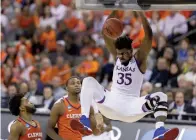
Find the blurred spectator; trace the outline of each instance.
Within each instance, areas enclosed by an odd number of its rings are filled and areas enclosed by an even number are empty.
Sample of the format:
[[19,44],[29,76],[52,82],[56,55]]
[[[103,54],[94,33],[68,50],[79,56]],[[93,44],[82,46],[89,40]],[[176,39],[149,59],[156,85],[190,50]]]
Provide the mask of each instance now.
[[157,40],[158,44],[156,49],[155,47],[155,49],[157,53],[157,57],[156,58],[162,57],[164,53],[165,48],[168,46],[167,42],[167,38],[166,40],[165,36],[159,36]]
[[60,21],[62,22],[57,23],[57,40],[64,40],[64,36],[68,31],[68,30],[65,24],[63,23],[65,22]]
[[106,82],[106,85],[113,80],[112,79],[114,64],[112,63],[108,63],[102,67],[100,75],[100,82],[104,87],[105,84],[104,83]]
[[141,96],[144,96],[149,94],[152,93],[153,87],[153,85],[149,82],[145,82],[142,86],[141,92]]
[[55,102],[55,100],[53,96],[53,90],[51,86],[47,85],[45,86],[44,87],[44,91],[43,92],[44,98],[42,102],[42,105],[43,107],[38,108],[38,111],[42,111],[41,110],[48,112],[47,111],[51,110],[53,105]]
[[95,11],[93,12],[94,14],[94,28],[93,26],[94,32],[101,32],[103,25],[105,20],[103,16],[103,12],[99,11]]
[[174,35],[183,34],[187,32],[188,30],[187,24],[186,22],[186,18],[178,12],[176,11],[171,11],[169,17],[168,15],[164,21],[163,26],[164,26],[163,28],[163,32],[166,37],[170,37]]
[[185,89],[193,87],[192,86],[192,82],[189,82],[185,75],[181,74],[182,75],[179,75],[177,79],[179,89],[180,88],[184,88]]
[[2,5],[2,10],[3,10],[5,15],[7,16],[9,21],[15,17],[14,8],[11,3],[11,0],[2,0],[1,7]]
[[166,93],[168,97],[168,101],[169,109],[171,106],[172,108],[174,104],[173,100],[174,102],[174,96],[173,91],[167,91]]
[[17,44],[16,45],[16,50],[19,51],[21,47],[25,46],[27,52],[30,53],[31,53],[31,44],[29,40],[27,40],[27,36],[26,38],[25,34],[21,34],[19,37],[19,40]]
[[16,94],[18,94],[18,90],[17,85],[16,83],[11,83],[8,87],[7,93],[10,97]]
[[196,85],[196,59],[194,62],[191,70],[185,74],[186,79],[191,83],[189,84],[193,84]]
[[58,56],[62,56],[64,59],[65,60],[70,60],[71,62],[72,58],[72,57],[66,53],[65,52],[66,44],[64,40],[59,40],[57,41],[56,52],[52,52],[49,54],[49,58],[50,58],[53,65],[56,64],[56,60]]
[[31,72],[30,75],[30,80],[35,80],[37,84],[37,86],[38,92],[43,93],[43,88],[44,86],[42,82],[41,83],[40,75],[39,71],[35,70]]
[[32,60],[30,59],[26,59],[25,62],[25,67],[21,73],[20,78],[23,80],[29,81],[30,79],[30,74],[34,69],[35,71],[35,68],[32,64]]
[[53,17],[50,11],[50,7],[48,6],[47,5],[44,9],[44,13],[42,17],[40,19],[40,27],[44,28],[44,29],[48,26],[50,26],[54,29],[56,29],[56,22],[57,22],[55,17]]
[[193,56],[188,56],[187,60],[185,61],[184,62],[181,66],[183,66],[181,68],[183,73],[186,73],[191,70],[194,64],[195,59],[194,58]]
[[15,65],[15,64],[12,60],[11,58],[7,58],[5,62],[6,66],[10,67],[12,69],[13,71],[13,69]]
[[32,49],[32,54],[35,55],[44,51],[44,45],[42,44],[41,43],[37,34],[36,33],[33,35],[32,42],[32,46],[31,51]]
[[188,120],[188,117],[183,115],[186,115],[184,114],[191,113],[195,113],[195,112],[194,108],[186,103],[185,102],[184,97],[184,93],[182,92],[176,92],[175,97],[175,102],[173,106],[172,107],[171,105],[169,109],[171,113],[176,114],[177,114],[177,115],[176,119],[181,120]]
[[12,83],[8,86],[7,91],[8,92],[3,95],[1,92],[1,107],[4,108],[8,108],[8,105],[10,97],[18,93],[17,84],[16,83]]
[[41,81],[45,84],[50,84],[52,79],[53,73],[51,63],[49,58],[45,57],[46,58],[43,58],[41,63],[42,63],[41,79]]
[[11,67],[5,66],[4,66],[1,72],[2,74],[1,80],[2,80],[4,85],[7,87],[11,84],[11,83],[19,81],[13,76],[13,73]]
[[71,76],[71,70],[69,65],[67,64],[69,63],[65,63],[63,56],[58,56],[56,59],[56,64],[52,69],[52,73],[53,77],[56,76],[60,77],[60,83],[58,84],[62,85],[66,83],[67,81]]
[[15,66],[16,58],[17,54],[16,49],[13,44],[9,43],[11,44],[8,44],[7,49],[6,48],[7,55],[6,55],[4,63],[7,63],[7,60],[10,59],[11,59],[11,60],[14,64]]
[[175,58],[176,60],[175,56],[174,51],[172,48],[168,47],[167,47],[164,49],[163,56],[167,61],[169,65],[174,62],[175,62]]
[[77,69],[77,72],[82,75],[94,76],[95,78],[97,71],[98,73],[99,67],[99,63],[95,60],[94,59],[92,55],[93,54],[88,54],[86,57],[86,58],[80,65]]
[[1,16],[0,14],[1,22],[0,20],[1,26],[2,27],[4,28],[2,29],[6,29],[7,25],[9,24],[7,16],[5,15],[3,10],[1,10]]
[[39,91],[37,87],[37,84],[35,80],[31,80],[31,82],[30,80],[28,84],[29,86],[29,91],[27,95],[26,93],[26,98],[32,103],[35,105],[39,105],[42,104],[43,96],[44,95],[40,92]]
[[29,95],[27,95],[27,98],[31,97],[29,96],[38,95],[43,95],[38,89],[37,85],[37,81],[35,80],[30,80],[29,83]]
[[[188,31],[191,31],[195,29],[196,27],[196,13],[195,15],[196,12],[193,12],[191,16],[192,20],[189,21],[188,26]],[[189,37],[191,43],[196,44],[196,39],[195,41],[196,35],[196,34],[191,34]]]
[[53,90],[53,94],[54,98],[56,101],[67,94],[66,90],[62,88],[64,87],[61,85],[61,81],[60,77],[55,76],[55,78],[54,76],[52,82]]
[[192,47],[188,49],[188,57],[194,57],[196,60],[196,53],[194,48]]
[[195,112],[196,110],[196,85],[193,89],[192,96],[192,98],[189,103],[191,106],[195,108]]
[[21,84],[20,82],[19,89],[19,93],[25,95],[25,97],[29,95],[29,87],[27,83],[26,82],[22,82]]
[[16,65],[18,66],[22,69],[24,69],[26,67],[25,60],[30,59],[31,62],[35,61],[34,60],[33,56],[28,52],[27,51],[26,47],[24,46],[26,45],[21,45],[18,52],[16,59]]
[[17,19],[14,18],[10,20],[9,24],[6,25],[6,28],[5,33],[6,35],[5,38],[6,36],[5,40],[8,41],[12,42],[16,40],[18,37],[20,33],[17,23]]
[[178,87],[177,77],[179,76],[181,72],[179,67],[177,63],[172,63],[170,67],[169,75],[168,80],[168,84],[167,82],[168,87],[171,87],[169,88],[174,87]]
[[42,34],[40,39],[42,39],[40,41],[42,45],[44,45],[47,50],[47,51],[51,52],[52,51],[56,51],[56,32],[52,29],[50,25],[47,25],[46,29],[45,30]]
[[93,36],[94,36],[94,40],[93,37],[89,37],[88,37],[86,42],[84,39],[84,46],[80,52],[81,55],[84,56],[88,55],[90,53],[96,58],[100,58],[98,59],[102,58],[103,54],[103,50],[102,47],[106,44],[102,43],[102,39],[100,37],[99,40],[96,36],[98,35],[94,34]]
[[163,21],[160,16],[158,11],[153,11],[152,14],[152,18],[150,19],[149,17],[148,20],[149,22],[154,35],[158,35],[159,34],[163,31]]
[[164,58],[159,58],[157,61],[157,65],[155,69],[153,69],[152,75],[150,79],[150,83],[151,82],[154,84],[160,84],[161,87],[165,86],[166,84],[167,86],[168,76],[169,78],[168,64],[166,59]]
[[57,57],[59,55],[63,56],[67,56],[65,54],[65,50],[66,42],[64,40],[61,40],[57,41]]
[[33,17],[30,13],[29,11],[29,7],[27,6],[26,6],[22,8],[22,12],[20,16],[18,18],[18,22],[19,26],[21,29],[23,34],[29,38],[33,36],[34,26],[34,22]]
[[178,55],[177,53],[178,57],[177,59],[179,63],[182,63],[188,59],[188,52],[189,46],[190,48],[189,41],[186,39],[185,39],[181,41],[180,44],[180,49],[178,51]]
[[30,6],[30,11],[32,14],[35,10],[39,10],[38,11],[42,8],[43,2],[43,1],[38,0],[34,0],[34,4],[33,2]]
[[67,43],[66,48],[66,53],[68,53],[70,55],[75,56],[79,56],[80,54],[80,49],[78,45],[77,45],[75,41],[76,39],[76,34],[72,32],[69,32],[65,34],[64,39],[66,42]]
[[134,40],[132,46],[133,44],[133,48],[138,48],[141,42],[144,37],[145,33],[144,35],[144,31],[140,21],[138,20],[136,21],[135,21],[133,25],[133,29],[131,31],[129,37],[130,35],[130,38]]
[[73,31],[74,32],[81,32],[86,30],[86,26],[84,22],[81,18],[82,18],[82,14],[80,13],[83,11],[74,10],[76,9],[74,5],[72,3],[71,5],[67,12],[67,16],[64,21],[65,24],[68,29]]
[[67,11],[67,7],[65,5],[61,4],[61,1],[59,0],[52,0],[53,6],[52,5],[51,10],[52,16],[54,16],[55,17],[57,21],[63,20],[63,19],[66,15]]

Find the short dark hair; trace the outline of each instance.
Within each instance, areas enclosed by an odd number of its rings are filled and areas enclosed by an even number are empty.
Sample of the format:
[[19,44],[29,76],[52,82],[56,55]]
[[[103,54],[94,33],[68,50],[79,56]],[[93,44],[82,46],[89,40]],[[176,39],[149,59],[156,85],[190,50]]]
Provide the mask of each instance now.
[[18,116],[20,113],[20,108],[19,110],[21,103],[21,99],[25,96],[22,94],[17,94],[13,96],[12,96],[9,101],[9,109],[12,115]]
[[30,72],[30,75],[34,74],[39,76],[40,77],[41,76],[39,71],[38,70],[34,70]]
[[69,81],[74,78],[76,78],[80,80],[82,84],[82,81],[80,77],[76,76],[71,76],[66,82],[66,86],[67,86]]
[[45,87],[43,88],[51,88],[53,91],[53,86],[49,84],[47,84],[43,86]]
[[131,49],[132,51],[132,44],[133,40],[131,39],[126,35],[125,36],[121,36],[116,39],[115,44],[116,49],[120,49],[118,50],[126,48],[127,49]]
[[18,90],[18,86],[17,83],[13,82],[12,82],[7,86],[15,86]]

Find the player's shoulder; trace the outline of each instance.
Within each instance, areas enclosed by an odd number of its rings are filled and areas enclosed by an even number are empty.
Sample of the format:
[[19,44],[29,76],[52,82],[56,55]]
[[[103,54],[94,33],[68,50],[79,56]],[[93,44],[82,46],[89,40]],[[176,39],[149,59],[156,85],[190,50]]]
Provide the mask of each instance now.
[[54,105],[56,105],[63,104],[65,99],[68,97],[66,96],[64,96],[62,97],[55,102]]
[[65,105],[64,101],[66,97],[65,95],[64,97],[63,97],[56,101],[52,108],[51,112],[54,112],[59,114],[63,114],[65,110],[64,107],[65,109]]
[[10,128],[10,131],[13,132],[21,132],[24,128],[24,126],[20,121],[16,120],[12,123],[12,124]]

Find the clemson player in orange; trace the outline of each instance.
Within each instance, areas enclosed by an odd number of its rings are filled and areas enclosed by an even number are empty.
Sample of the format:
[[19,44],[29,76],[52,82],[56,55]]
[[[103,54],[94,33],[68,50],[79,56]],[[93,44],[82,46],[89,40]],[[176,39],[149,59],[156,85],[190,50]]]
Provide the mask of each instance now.
[[[81,81],[79,78],[75,77],[70,77],[72,78],[68,79],[66,86],[67,86],[68,96],[65,96],[57,101],[54,105],[51,111],[50,117],[48,122],[47,133],[48,136],[55,140],[82,140],[83,134],[84,132],[80,132],[80,131],[77,127],[77,130],[72,129],[73,128],[72,120],[79,120],[79,119],[81,116],[81,110],[80,99],[79,95],[81,90]],[[57,123],[58,131],[58,135],[54,130],[56,125]],[[94,129],[96,124],[92,122],[94,127]],[[103,127],[100,126],[100,132]],[[71,128],[71,124],[72,126],[72,128]],[[83,129],[84,128],[80,129],[83,130]],[[87,131],[86,131],[87,133],[89,132]],[[88,135],[90,134],[85,134]]]
[[10,134],[8,138],[8,140],[42,140],[43,138],[42,132],[40,126],[40,125],[37,121],[33,120],[32,119],[32,114],[34,114],[36,110],[35,106],[31,103],[21,94],[16,94],[10,99],[9,104],[9,108],[11,113],[16,116],[19,116],[14,122],[11,126],[10,130]]

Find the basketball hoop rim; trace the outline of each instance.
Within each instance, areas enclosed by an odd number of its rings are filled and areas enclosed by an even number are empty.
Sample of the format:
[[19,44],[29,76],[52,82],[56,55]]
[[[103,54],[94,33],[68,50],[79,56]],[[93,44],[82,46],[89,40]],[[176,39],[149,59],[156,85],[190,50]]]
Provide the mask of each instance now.
[[140,7],[137,3],[131,4],[127,4],[115,5],[111,5],[105,6],[102,4],[85,4],[85,0],[76,0],[76,7],[77,9],[86,10],[117,10],[131,10],[138,11],[143,10],[147,11],[152,10],[171,10],[196,10],[196,4],[170,4],[172,5],[165,4],[159,5],[161,4],[144,5],[140,5]]

